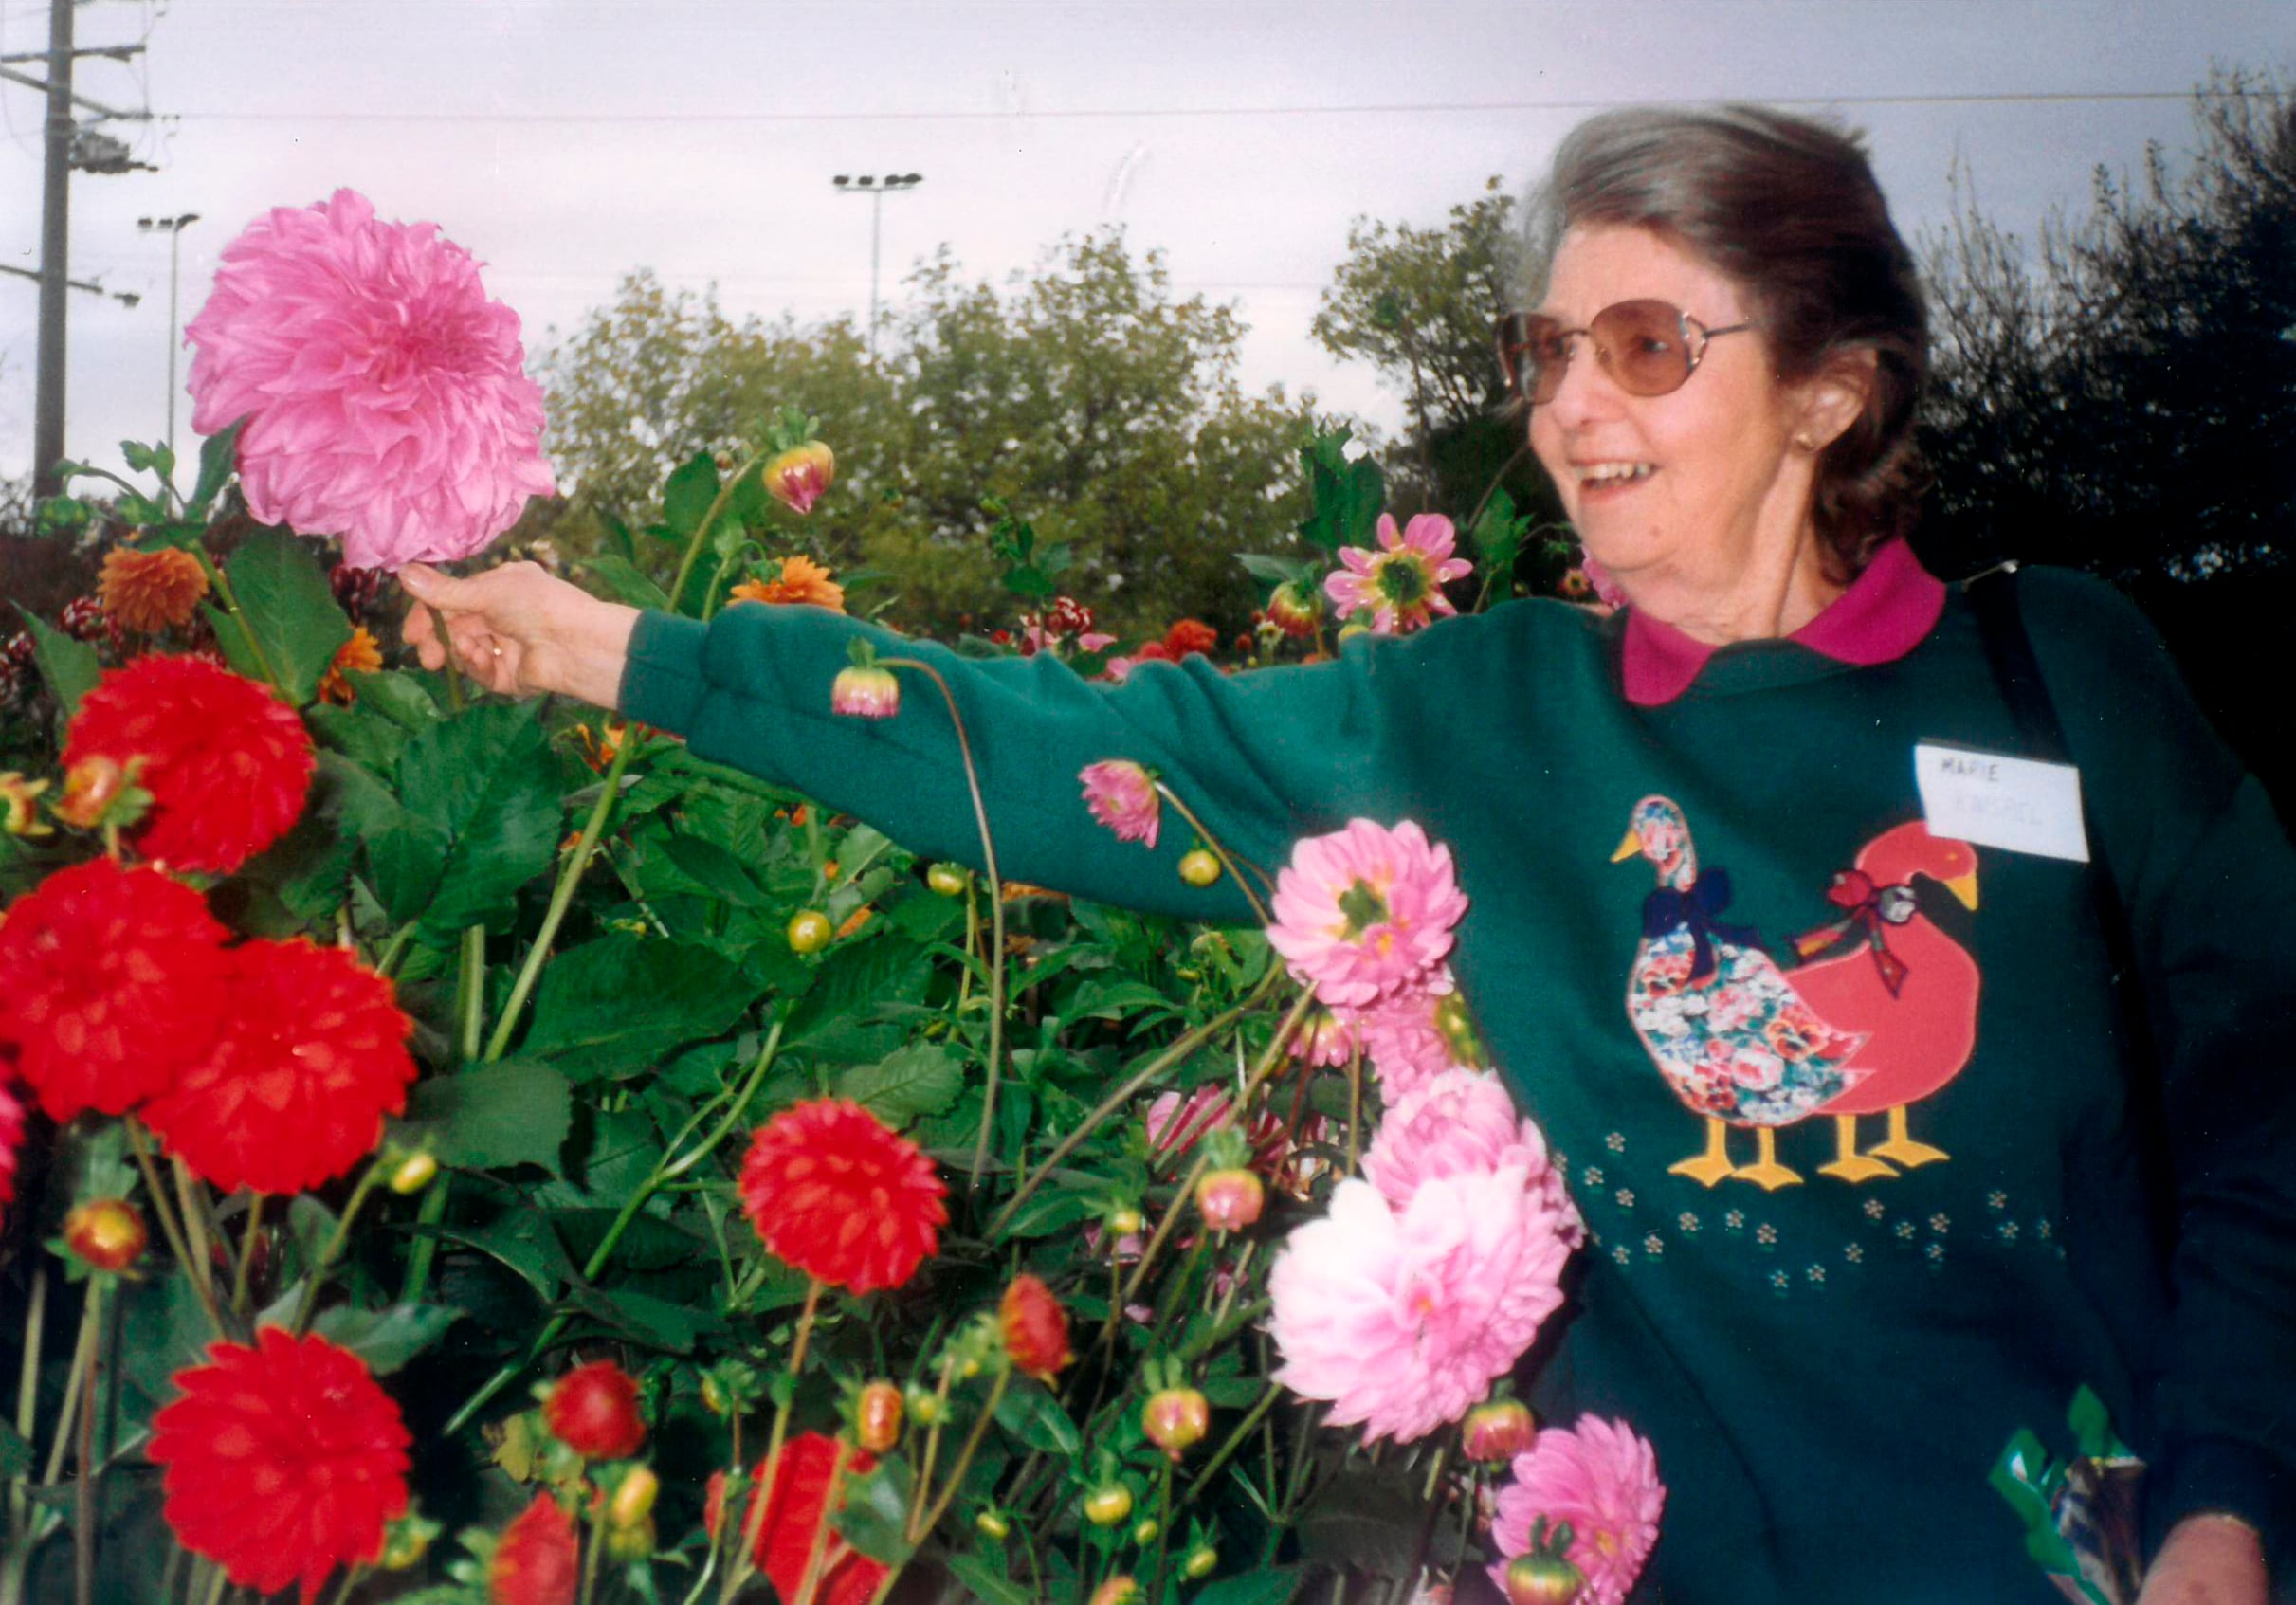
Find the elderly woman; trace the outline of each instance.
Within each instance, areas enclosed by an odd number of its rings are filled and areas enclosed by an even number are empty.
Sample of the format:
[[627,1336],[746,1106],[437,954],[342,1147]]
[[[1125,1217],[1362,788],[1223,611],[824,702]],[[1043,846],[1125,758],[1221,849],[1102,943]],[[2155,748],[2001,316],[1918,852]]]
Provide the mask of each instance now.
[[[1353,816],[1413,820],[1452,849],[1470,902],[1454,965],[1498,1065],[1561,1156],[1594,1237],[1578,1307],[1543,1381],[1560,1406],[1626,1416],[1653,1440],[1671,1495],[1651,1578],[1668,1601],[2054,1599],[1986,1474],[2014,1429],[2055,1424],[2085,1382],[2148,1462],[2149,1605],[2266,1598],[2262,1533],[2281,1540],[2296,1484],[2290,993],[2282,921],[2296,904],[2296,863],[2264,796],[2205,727],[2142,620],[2101,584],[2048,573],[1950,591],[1905,546],[1922,472],[1909,434],[1925,353],[1916,273],[1857,143],[1833,130],[1759,110],[1599,117],[1565,142],[1548,192],[1556,238],[1539,310],[1505,320],[1501,344],[1536,448],[1586,545],[1628,604],[1611,618],[1539,601],[1348,647],[1337,662],[1226,678],[1200,663],[1143,666],[1121,687],[1086,684],[1050,658],[979,663],[903,641],[946,674],[971,732],[1007,872],[1106,900],[1215,918],[1243,912],[1231,889],[1187,887],[1170,861],[1098,830],[1078,793],[1084,763],[1125,757],[1154,767],[1236,852],[1264,864]],[[464,582],[410,568],[408,589],[440,610],[458,660],[497,691],[566,691],[686,737],[698,752],[807,789],[926,853],[968,855],[975,833],[952,729],[938,698],[914,694],[884,722],[834,718],[829,687],[862,625],[815,609],[739,607],[703,624],[616,607],[515,566]],[[444,646],[419,609],[409,633],[433,666]]]

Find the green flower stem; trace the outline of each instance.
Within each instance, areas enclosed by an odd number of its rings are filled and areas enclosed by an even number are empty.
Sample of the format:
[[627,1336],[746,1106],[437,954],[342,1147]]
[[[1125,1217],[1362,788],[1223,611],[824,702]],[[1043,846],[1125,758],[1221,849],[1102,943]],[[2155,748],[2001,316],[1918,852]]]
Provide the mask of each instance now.
[[903,1534],[911,1543],[917,1542],[921,1532],[920,1523],[931,1478],[937,1461],[942,1427],[946,1419],[954,1363],[944,1355],[936,1392],[934,1416],[927,1432],[925,1446],[914,1485]]
[[305,1290],[289,1332],[300,1339],[309,1328],[326,1275],[337,1260],[349,1240],[351,1229],[372,1191],[384,1179],[384,1166],[378,1158],[370,1162],[350,1196],[317,1262],[309,1268]]
[[[25,1334],[14,1422],[17,1437],[27,1444],[33,1441],[37,1423],[39,1365],[48,1281],[44,1258],[34,1266],[24,1330]],[[9,1568],[0,1585],[0,1603],[15,1605],[21,1595],[22,1573],[18,1563],[25,1555],[27,1503],[21,1478],[9,1478]]]
[[996,1374],[990,1395],[949,1471],[938,1497],[933,1501],[920,1527],[912,1533],[911,1543],[919,1542],[937,1525],[956,1495],[1009,1386],[1011,1372],[1009,1366]]
[[332,1605],[348,1605],[359,1584],[365,1579],[369,1569],[365,1563],[354,1563],[345,1572],[333,1596]]
[[378,977],[387,979],[392,974],[413,938],[417,927],[411,921],[394,933],[374,963],[374,970]]
[[[223,1247],[227,1264],[229,1260],[228,1246],[218,1231],[211,1242],[208,1228],[207,1200],[181,1157],[172,1157],[170,1168],[187,1241],[195,1259],[204,1268],[213,1266],[215,1248]],[[236,1266],[231,1266],[233,1273],[236,1278]]]
[[77,1436],[76,1425],[92,1401],[92,1375],[97,1344],[102,1274],[89,1276],[83,1300],[82,1315],[49,1454],[41,1480],[41,1486],[51,1487],[59,1481],[67,1450]]
[[485,1062],[495,1062],[502,1056],[556,934],[567,914],[579,881],[594,852],[621,790],[621,779],[638,744],[634,730],[626,734],[606,772],[601,793],[574,849],[563,866],[544,918],[519,974],[483,1055]]
[[229,1581],[228,1575],[218,1563],[202,1559],[201,1563],[207,1585],[200,1593],[201,1605],[221,1605]]
[[836,1506],[837,1496],[849,1458],[850,1446],[842,1432],[836,1439],[830,1474],[826,1484],[823,1504],[810,1545],[806,1563],[793,1605],[814,1605],[827,1565],[831,1515]]
[[602,1553],[606,1545],[606,1514],[601,1507],[590,1517],[587,1547],[583,1559],[580,1596],[580,1605],[593,1605]]
[[1201,1493],[1210,1488],[1220,1471],[1242,1446],[1284,1394],[1281,1384],[1269,1382],[1260,1397],[1208,1461],[1194,1473],[1180,1499],[1183,1505],[1193,1503]]
[[987,1060],[982,1114],[968,1180],[968,1197],[976,1193],[986,1164],[998,1090],[1006,996],[1006,934],[1003,886],[972,748],[957,701],[945,679],[930,665],[915,659],[878,659],[880,668],[914,668],[926,676],[941,693],[957,738],[980,838],[989,890],[992,935]]
[[485,931],[483,925],[474,923],[462,932],[457,994],[460,1052],[465,1061],[476,1059],[480,1051],[483,1021],[484,949]]
[[[1274,922],[1261,898],[1242,874],[1238,861],[1232,857],[1224,844],[1175,791],[1157,778],[1153,783],[1155,791],[1175,809],[1192,828],[1207,848],[1214,854],[1230,879],[1250,903],[1260,924],[1265,927]],[[1257,865],[1250,865],[1253,875],[1272,893],[1266,875]]]
[[218,1305],[206,1263],[193,1261],[162,1185],[140,1122],[131,1114],[122,1122],[145,1181],[147,1194],[171,1249],[194,1290],[217,1336],[228,1338],[232,1335]]
[[1030,1172],[986,1229],[983,1237],[993,1242],[1020,1206],[1095,1129],[1129,1103],[1133,1098],[1204,1044],[1255,1009],[1284,972],[1273,967],[1248,995],[1212,1020],[1185,1033],[1113,1091]]
[[1157,1528],[1154,1559],[1151,1570],[1152,1579],[1146,1597],[1149,1601],[1163,1599],[1171,1535],[1174,1462],[1168,1457],[1160,1468],[1158,1480],[1157,1515]]
[[1438,1448],[1431,1460],[1426,1488],[1422,1501],[1424,1507],[1410,1562],[1386,1595],[1386,1605],[1405,1605],[1414,1591],[1418,1576],[1425,1564],[1443,1509],[1443,1501],[1437,1497],[1450,1450],[1449,1444]]
[[1474,1466],[1469,1468],[1468,1480],[1462,1492],[1460,1523],[1454,1550],[1459,1559],[1459,1565],[1453,1568],[1453,1579],[1464,1566],[1467,1549],[1480,1509],[1482,1486],[1487,1473],[1484,1467]]
[[[717,1150],[740,1118],[776,1057],[785,1022],[775,1020],[755,1066],[738,1089],[720,1096],[728,1101],[722,1120],[699,1145],[673,1159],[669,1155],[678,1146],[674,1141],[644,1183],[633,1191],[581,1271],[585,1283],[596,1280],[638,1213],[665,1183],[685,1173]],[[459,1408],[443,1431],[449,1438],[468,1423],[469,1419],[552,1346],[572,1318],[559,1313],[538,1334],[522,1359],[502,1366]],[[705,1104],[688,1123],[688,1131],[707,1116],[712,1105]],[[811,1300],[805,1326],[810,1327]]]
[[231,1306],[235,1314],[243,1319],[246,1317],[250,1270],[259,1240],[264,1198],[262,1193],[250,1193],[246,1227],[237,1263],[234,1268]]
[[1349,1113],[1346,1158],[1348,1175],[1352,1176],[1360,1175],[1360,1154],[1359,1130],[1361,1119],[1362,1071],[1362,1054],[1359,1049],[1350,1054],[1347,1068]]
[[241,635],[264,678],[284,699],[287,695],[286,688],[249,625],[223,567],[214,562],[202,542],[195,542],[189,548],[205,573],[212,590]]
[[692,535],[667,595],[667,611],[676,613],[680,597],[712,526],[730,501],[736,487],[767,455],[763,450],[753,454],[723,481],[716,497]]
[[977,960],[980,925],[977,899],[978,888],[969,881],[965,889],[966,937],[965,951],[967,962],[960,975],[959,990],[955,1007],[955,1017],[961,1020],[971,994],[974,965]]
[[419,1304],[427,1293],[428,1284],[435,1258],[438,1240],[433,1231],[443,1223],[450,1194],[452,1173],[443,1169],[425,1191],[417,1208],[416,1224],[418,1231],[410,1248],[399,1303],[410,1305]]

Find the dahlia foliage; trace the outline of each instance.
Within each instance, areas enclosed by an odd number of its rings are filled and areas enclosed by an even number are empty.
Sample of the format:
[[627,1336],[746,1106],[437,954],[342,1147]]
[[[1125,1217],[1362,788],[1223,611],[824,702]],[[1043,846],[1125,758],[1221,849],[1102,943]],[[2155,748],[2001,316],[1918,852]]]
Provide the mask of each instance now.
[[[494,1605],[716,1597],[866,1605],[920,1561],[987,1599],[1129,1597],[1183,1605],[1220,1586],[1325,1591],[1342,1569],[1423,1598],[1566,1518],[1591,1597],[1613,1598],[1649,1550],[1660,1505],[1647,1445],[1603,1421],[1532,1432],[1513,1373],[1558,1308],[1564,1262],[1584,1233],[1553,1159],[1478,1037],[1457,945],[1468,905],[1451,852],[1409,818],[1357,818],[1259,864],[1190,786],[1187,753],[1127,751],[1121,716],[1255,666],[1365,651],[1452,611],[1449,524],[1379,519],[1376,471],[1322,439],[1308,453],[1317,505],[1235,610],[1121,630],[1051,578],[1096,572],[995,507],[1010,599],[957,654],[821,613],[885,610],[884,576],[830,571],[852,496],[811,419],[793,408],[675,467],[656,524],[586,576],[737,640],[791,629],[847,644],[782,666],[818,716],[793,723],[841,809],[845,758],[881,742],[913,753],[938,817],[971,819],[970,747],[948,739],[1018,676],[1108,701],[1107,751],[1027,754],[984,786],[993,831],[908,846],[793,791],[707,763],[672,737],[565,702],[501,701],[412,660],[396,568],[475,554],[552,484],[514,313],[487,299],[465,252],[345,192],[257,220],[233,246],[189,336],[203,461],[188,493],[158,447],[130,455],[161,487],[78,516],[87,593],[0,647],[0,1318],[27,1338],[0,1600],[46,1596],[89,1551],[95,1598],[129,1597],[169,1565],[191,1598],[228,1589]],[[1195,924],[1071,898],[1061,848],[1095,833],[1076,871],[1131,877],[1127,901],[1248,922]],[[1519,1449],[1490,1537],[1477,1525],[1503,1454]],[[1048,660],[964,676],[967,653]]]

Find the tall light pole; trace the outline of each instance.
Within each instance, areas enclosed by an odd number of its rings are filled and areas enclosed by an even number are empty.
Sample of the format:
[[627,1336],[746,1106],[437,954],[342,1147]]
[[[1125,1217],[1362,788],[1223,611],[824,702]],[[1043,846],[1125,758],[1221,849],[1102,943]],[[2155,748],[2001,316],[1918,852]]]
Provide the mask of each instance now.
[[882,201],[885,192],[911,190],[924,182],[922,173],[907,173],[878,177],[866,174],[856,177],[845,174],[836,175],[831,182],[839,193],[867,195],[872,202],[870,290],[868,331],[868,352],[871,363],[875,364],[877,329],[879,311],[879,279]]
[[176,362],[178,333],[179,243],[182,230],[199,219],[199,213],[189,212],[173,217],[159,218],[144,217],[137,220],[138,230],[149,232],[165,231],[170,238],[170,320],[169,324],[166,429],[166,442],[172,459],[175,447]]

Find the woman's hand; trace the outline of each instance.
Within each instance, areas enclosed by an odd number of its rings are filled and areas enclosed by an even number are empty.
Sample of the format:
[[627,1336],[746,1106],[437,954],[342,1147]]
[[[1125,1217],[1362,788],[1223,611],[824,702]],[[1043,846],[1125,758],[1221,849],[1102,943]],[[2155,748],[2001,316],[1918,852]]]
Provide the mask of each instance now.
[[528,561],[499,567],[470,578],[455,579],[421,564],[407,565],[398,577],[417,604],[408,614],[403,633],[428,669],[442,668],[448,642],[463,671],[491,692],[506,695],[558,691],[609,709],[616,704],[629,640],[640,613],[635,608],[602,601]]
[[2184,1519],[2172,1528],[2148,1571],[2136,1605],[2267,1605],[2269,1583],[2261,1543],[2255,1531],[2238,1518],[2203,1513]]

